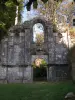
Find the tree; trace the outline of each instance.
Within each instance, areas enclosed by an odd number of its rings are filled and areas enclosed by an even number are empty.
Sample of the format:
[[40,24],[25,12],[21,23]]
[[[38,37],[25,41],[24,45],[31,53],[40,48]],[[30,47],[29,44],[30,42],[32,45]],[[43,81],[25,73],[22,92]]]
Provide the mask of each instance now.
[[[28,0],[30,1],[26,3],[25,6],[26,6],[28,11],[30,11],[30,9],[33,2],[33,7],[36,8],[37,8],[38,2],[37,4],[37,0]],[[54,1],[58,2],[63,0],[41,0],[44,4],[49,1],[52,1],[50,2]]]
[[56,7],[55,7],[57,2],[53,0],[47,0],[49,1],[45,4],[41,1],[39,0],[38,2],[40,6],[39,8],[38,6],[38,10],[40,14],[41,15],[45,17],[47,18],[45,19],[52,20],[53,22],[54,18],[54,12]]
[[55,0],[48,0],[46,4],[45,5],[42,1],[38,0],[38,4],[41,6],[38,6],[37,11],[38,9],[39,14],[44,17],[48,20],[52,22],[53,24],[53,31],[56,32],[57,31],[56,22],[56,11],[59,5],[61,4],[62,0],[57,0],[59,1]]
[[21,21],[21,17],[22,5],[22,1],[24,0],[19,0],[19,2],[16,1],[18,0],[0,0],[0,41],[6,34],[7,36],[7,31],[10,27],[14,25],[15,21],[16,11],[16,6],[19,6],[18,17],[19,21]]

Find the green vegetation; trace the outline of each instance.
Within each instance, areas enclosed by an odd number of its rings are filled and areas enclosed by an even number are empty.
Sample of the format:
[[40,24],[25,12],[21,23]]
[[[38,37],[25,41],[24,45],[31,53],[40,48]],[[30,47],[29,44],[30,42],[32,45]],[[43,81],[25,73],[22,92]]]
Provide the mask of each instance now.
[[41,58],[37,59],[33,62],[32,66],[34,67],[32,68],[36,68],[39,67],[37,68],[47,67],[47,62],[43,59],[39,59]]
[[16,8],[17,4],[19,8],[18,13],[18,17],[20,23],[21,20],[21,14],[23,6],[22,7],[23,3],[22,5],[23,0],[19,0],[19,4],[16,0],[0,0],[0,41],[6,34],[7,36],[7,32],[9,28],[15,24],[16,10]]
[[25,84],[0,84],[0,100],[40,100],[38,99],[43,100],[64,100],[64,96],[69,92],[74,92],[75,94],[75,84],[74,84],[70,81],[66,82],[62,82],[56,83],[58,82],[54,83],[43,83],[45,82],[41,83],[37,83]]

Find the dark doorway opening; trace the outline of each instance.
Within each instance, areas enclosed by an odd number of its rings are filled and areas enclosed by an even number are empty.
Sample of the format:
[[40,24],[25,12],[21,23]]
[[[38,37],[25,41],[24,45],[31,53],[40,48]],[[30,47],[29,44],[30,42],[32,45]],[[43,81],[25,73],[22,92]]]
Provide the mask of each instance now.
[[45,67],[39,67],[41,68],[37,67],[35,68],[33,68],[33,80],[36,81],[47,81],[47,68]]
[[46,81],[47,79],[47,63],[44,59],[38,58],[34,60],[36,61],[33,62],[33,80],[36,81]]

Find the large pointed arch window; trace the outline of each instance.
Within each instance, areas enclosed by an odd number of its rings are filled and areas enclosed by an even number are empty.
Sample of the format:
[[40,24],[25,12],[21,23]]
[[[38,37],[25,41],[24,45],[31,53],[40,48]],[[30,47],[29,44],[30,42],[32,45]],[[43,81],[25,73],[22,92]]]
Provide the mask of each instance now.
[[42,24],[40,23],[36,23],[33,27],[33,42],[37,44],[41,44],[44,43],[44,28]]

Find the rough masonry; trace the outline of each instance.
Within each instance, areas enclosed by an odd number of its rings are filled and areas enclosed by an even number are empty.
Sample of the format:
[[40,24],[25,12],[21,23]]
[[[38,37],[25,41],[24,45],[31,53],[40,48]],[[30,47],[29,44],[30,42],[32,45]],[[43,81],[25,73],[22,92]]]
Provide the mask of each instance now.
[[[33,71],[32,62],[37,58],[41,58],[45,60],[46,60],[47,64],[48,64],[47,69],[47,80],[49,81],[60,80],[67,79],[68,73],[68,63],[67,59],[68,45],[68,39],[66,34],[66,37],[67,45],[64,39],[64,35],[63,35],[59,33],[53,33],[52,23],[45,20],[46,19],[40,18],[35,18],[29,21],[24,22],[23,24],[14,26],[9,29],[9,35],[3,39],[2,40],[0,46],[0,80],[1,83],[20,83],[33,82]],[[35,46],[37,45],[33,43],[33,26],[37,23],[41,23],[43,25],[44,29],[44,44],[43,42],[42,46]]]

